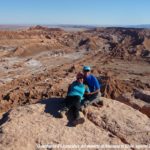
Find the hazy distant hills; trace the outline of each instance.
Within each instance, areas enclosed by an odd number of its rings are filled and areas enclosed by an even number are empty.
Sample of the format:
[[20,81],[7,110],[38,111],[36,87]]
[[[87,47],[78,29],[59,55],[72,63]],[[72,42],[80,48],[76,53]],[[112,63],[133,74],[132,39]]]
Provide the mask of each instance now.
[[23,29],[29,27],[29,25],[0,25],[0,30],[12,30]]
[[[150,24],[133,25],[124,25],[126,26],[122,25],[66,25],[68,24],[64,25],[66,24],[53,25],[49,25],[41,24],[41,26],[45,26],[51,28],[55,28],[55,27],[59,28],[63,28],[65,29],[70,28],[74,29],[72,28],[77,29],[78,27],[78,29],[82,28],[91,29],[97,27],[116,27],[131,28],[139,28],[150,29]],[[0,25],[0,29],[3,30],[13,30],[27,28],[31,26],[36,26],[34,25],[30,24],[32,25]]]
[[138,28],[141,28],[150,29],[150,24],[145,24],[141,25],[131,25],[126,27]]

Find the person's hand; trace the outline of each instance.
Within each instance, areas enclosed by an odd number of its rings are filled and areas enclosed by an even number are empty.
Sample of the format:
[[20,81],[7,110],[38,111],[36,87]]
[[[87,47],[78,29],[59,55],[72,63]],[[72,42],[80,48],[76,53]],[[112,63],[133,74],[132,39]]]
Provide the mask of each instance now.
[[85,95],[91,95],[90,91],[89,93],[87,92],[86,92]]

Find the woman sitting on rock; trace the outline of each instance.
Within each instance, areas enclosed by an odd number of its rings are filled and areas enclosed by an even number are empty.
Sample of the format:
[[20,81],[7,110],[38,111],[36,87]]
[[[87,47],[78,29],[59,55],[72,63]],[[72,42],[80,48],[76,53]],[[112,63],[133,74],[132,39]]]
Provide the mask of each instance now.
[[78,73],[76,79],[77,77],[76,81],[75,81],[70,85],[68,89],[67,96],[64,101],[65,107],[63,107],[63,109],[59,111],[60,115],[60,117],[64,117],[63,116],[66,112],[67,111],[71,109],[73,113],[74,121],[73,120],[73,125],[81,124],[85,122],[84,118],[80,117],[79,111],[81,106],[81,101],[83,98],[83,96],[85,92],[89,92],[89,91],[85,86],[83,83],[83,79],[84,77],[82,73]]

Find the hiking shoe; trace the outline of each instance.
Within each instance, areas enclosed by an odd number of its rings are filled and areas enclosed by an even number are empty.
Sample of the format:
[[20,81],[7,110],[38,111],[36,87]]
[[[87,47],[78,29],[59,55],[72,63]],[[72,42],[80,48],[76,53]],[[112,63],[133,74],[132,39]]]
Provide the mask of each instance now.
[[84,107],[88,107],[86,106],[90,105],[90,101],[88,100],[84,102]]
[[80,108],[80,111],[83,112],[85,108],[85,106],[83,104]]
[[58,111],[59,115],[60,118],[64,118],[66,114],[67,111],[65,110],[60,110]]
[[102,107],[103,105],[103,101],[98,101],[100,102],[95,102],[91,105],[98,107]]
[[79,124],[83,124],[85,121],[85,119],[81,117],[79,118],[75,120],[74,120],[72,124],[74,125],[72,126],[75,126]]
[[60,111],[62,110],[58,111],[59,115],[60,118],[64,118],[66,113],[65,111]]

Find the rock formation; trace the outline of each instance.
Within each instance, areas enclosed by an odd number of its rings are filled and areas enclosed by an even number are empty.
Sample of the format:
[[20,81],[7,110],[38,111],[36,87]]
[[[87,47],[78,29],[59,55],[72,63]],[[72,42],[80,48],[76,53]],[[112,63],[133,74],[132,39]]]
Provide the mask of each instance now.
[[90,145],[100,145],[109,144],[113,145],[117,144],[120,145],[124,144],[143,145],[147,145],[150,141],[150,121],[148,117],[140,112],[126,105],[116,101],[109,99],[103,98],[104,102],[104,107],[97,107],[91,106],[87,107],[84,113],[84,116],[86,119],[85,123],[76,127],[69,126],[67,117],[63,118],[64,119],[57,118],[57,111],[60,109],[61,99],[57,98],[52,98],[45,100],[39,102],[39,103],[26,106],[20,107],[15,108],[6,113],[1,121],[0,146],[2,150],[7,149],[14,149],[18,150],[29,149],[37,149],[37,145],[52,144],[56,145],[59,144],[74,145],[72,144],[81,145],[85,144]]

